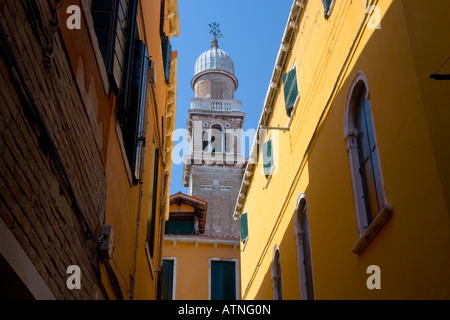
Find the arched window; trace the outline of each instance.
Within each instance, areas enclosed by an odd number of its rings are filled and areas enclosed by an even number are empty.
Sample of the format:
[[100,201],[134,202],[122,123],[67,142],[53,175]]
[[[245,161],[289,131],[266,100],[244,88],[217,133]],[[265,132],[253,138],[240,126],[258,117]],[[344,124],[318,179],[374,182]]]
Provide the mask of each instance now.
[[282,286],[281,269],[281,265],[280,254],[278,246],[277,245],[274,251],[272,262],[272,277],[273,295],[273,299],[276,300],[281,300],[283,299],[282,294]]
[[353,253],[361,253],[378,231],[390,217],[393,209],[387,203],[384,188],[374,124],[370,100],[370,93],[366,77],[362,72],[358,72],[353,81],[347,99],[344,120],[344,136],[347,142],[347,153],[348,151],[353,187],[353,191],[360,239],[354,248]]
[[209,152],[209,150],[211,142],[210,140],[211,140],[210,136],[211,132],[210,130],[204,130],[202,133],[202,151],[205,152]]
[[214,124],[211,128],[211,152],[216,153],[222,153],[223,147],[223,131],[221,125],[218,124]]
[[295,217],[295,231],[297,248],[298,266],[301,300],[314,300],[314,293],[313,278],[311,254],[310,236],[308,214],[307,215],[308,208],[304,194],[301,194],[297,202]]

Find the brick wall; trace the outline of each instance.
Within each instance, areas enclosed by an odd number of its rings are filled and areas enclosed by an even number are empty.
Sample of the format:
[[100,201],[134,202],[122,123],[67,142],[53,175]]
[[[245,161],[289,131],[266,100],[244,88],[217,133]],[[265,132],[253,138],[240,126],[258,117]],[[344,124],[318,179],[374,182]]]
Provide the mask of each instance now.
[[195,83],[195,96],[198,98],[207,99],[234,100],[234,92],[236,89],[233,80],[228,76],[220,74],[212,73],[207,73],[199,78]]
[[240,233],[239,222],[233,220],[234,207],[236,202],[242,179],[243,169],[243,165],[230,166],[216,165],[207,166],[205,165],[194,165],[192,168],[192,187],[193,193],[192,195],[208,202],[208,209],[206,219],[205,234],[212,236],[224,236],[239,237]]
[[[66,56],[64,43],[57,32],[55,44],[55,57],[47,64],[43,62],[43,52],[37,36],[20,1],[7,0],[0,2],[0,22],[12,51],[2,50],[0,59],[0,216],[9,228],[57,299],[94,299],[100,294],[95,241],[86,240],[87,225],[94,229],[104,221],[99,221],[104,214],[105,180],[104,167],[94,133],[99,132],[98,123],[90,120],[76,83],[74,73]],[[81,266],[82,278],[81,290],[68,290],[66,286],[66,270],[69,265]],[[36,1],[46,29],[53,18],[49,1]],[[17,68],[12,64],[12,60],[17,60]]]

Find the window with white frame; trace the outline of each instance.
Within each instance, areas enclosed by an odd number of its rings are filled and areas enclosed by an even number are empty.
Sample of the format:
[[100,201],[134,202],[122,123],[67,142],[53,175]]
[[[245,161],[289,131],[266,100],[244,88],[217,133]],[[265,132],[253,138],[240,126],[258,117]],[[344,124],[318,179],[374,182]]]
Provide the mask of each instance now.
[[176,284],[176,280],[177,258],[164,258],[163,261],[162,273],[161,284],[161,300],[175,300]]
[[282,287],[281,266],[281,258],[279,249],[278,245],[277,245],[274,250],[273,256],[272,259],[272,264],[271,268],[272,274],[271,280],[272,278],[273,296],[273,300],[283,300]]
[[314,295],[313,274],[311,252],[310,232],[308,214],[308,207],[306,201],[305,195],[301,194],[297,201],[295,216],[296,221],[295,224],[295,232],[297,248],[298,268],[301,299],[304,300],[314,300]]
[[360,239],[353,249],[354,253],[360,254],[380,229],[387,221],[390,217],[392,213],[392,207],[388,205],[385,193],[380,161],[378,144],[376,138],[375,129],[370,100],[369,89],[366,76],[362,72],[358,72],[353,81],[347,97],[344,122],[344,136],[346,140],[352,178],[353,192]]

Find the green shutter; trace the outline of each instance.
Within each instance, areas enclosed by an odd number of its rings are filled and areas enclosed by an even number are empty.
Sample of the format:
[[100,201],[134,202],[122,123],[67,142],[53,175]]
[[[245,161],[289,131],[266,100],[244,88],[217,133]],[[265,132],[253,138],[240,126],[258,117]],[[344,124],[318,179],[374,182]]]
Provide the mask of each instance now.
[[240,233],[241,241],[243,242],[247,240],[248,236],[248,224],[247,213],[240,215]]
[[234,262],[222,261],[211,261],[211,300],[236,300],[236,267]]
[[289,117],[291,115],[294,105],[298,95],[298,89],[296,69],[294,68],[289,72],[283,75],[282,77],[284,89],[285,105],[286,111]]
[[162,280],[161,299],[164,300],[173,300],[173,296],[174,266],[174,261],[172,260],[163,260],[162,275]]
[[271,175],[271,171],[274,164],[273,155],[273,145],[272,140],[268,141],[262,145],[263,163],[264,171],[264,175],[268,176]]
[[188,219],[190,220],[172,220],[166,221],[165,226],[165,234],[168,235],[193,235],[194,233],[194,223],[192,219]]

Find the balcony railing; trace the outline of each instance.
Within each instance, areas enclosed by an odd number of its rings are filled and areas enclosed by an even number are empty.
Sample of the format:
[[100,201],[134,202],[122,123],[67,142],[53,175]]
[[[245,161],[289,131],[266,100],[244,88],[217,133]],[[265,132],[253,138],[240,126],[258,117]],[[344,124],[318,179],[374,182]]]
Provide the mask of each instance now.
[[241,105],[242,105],[241,101],[235,100],[207,100],[195,98],[191,100],[191,109],[203,110],[210,111],[241,111]]

